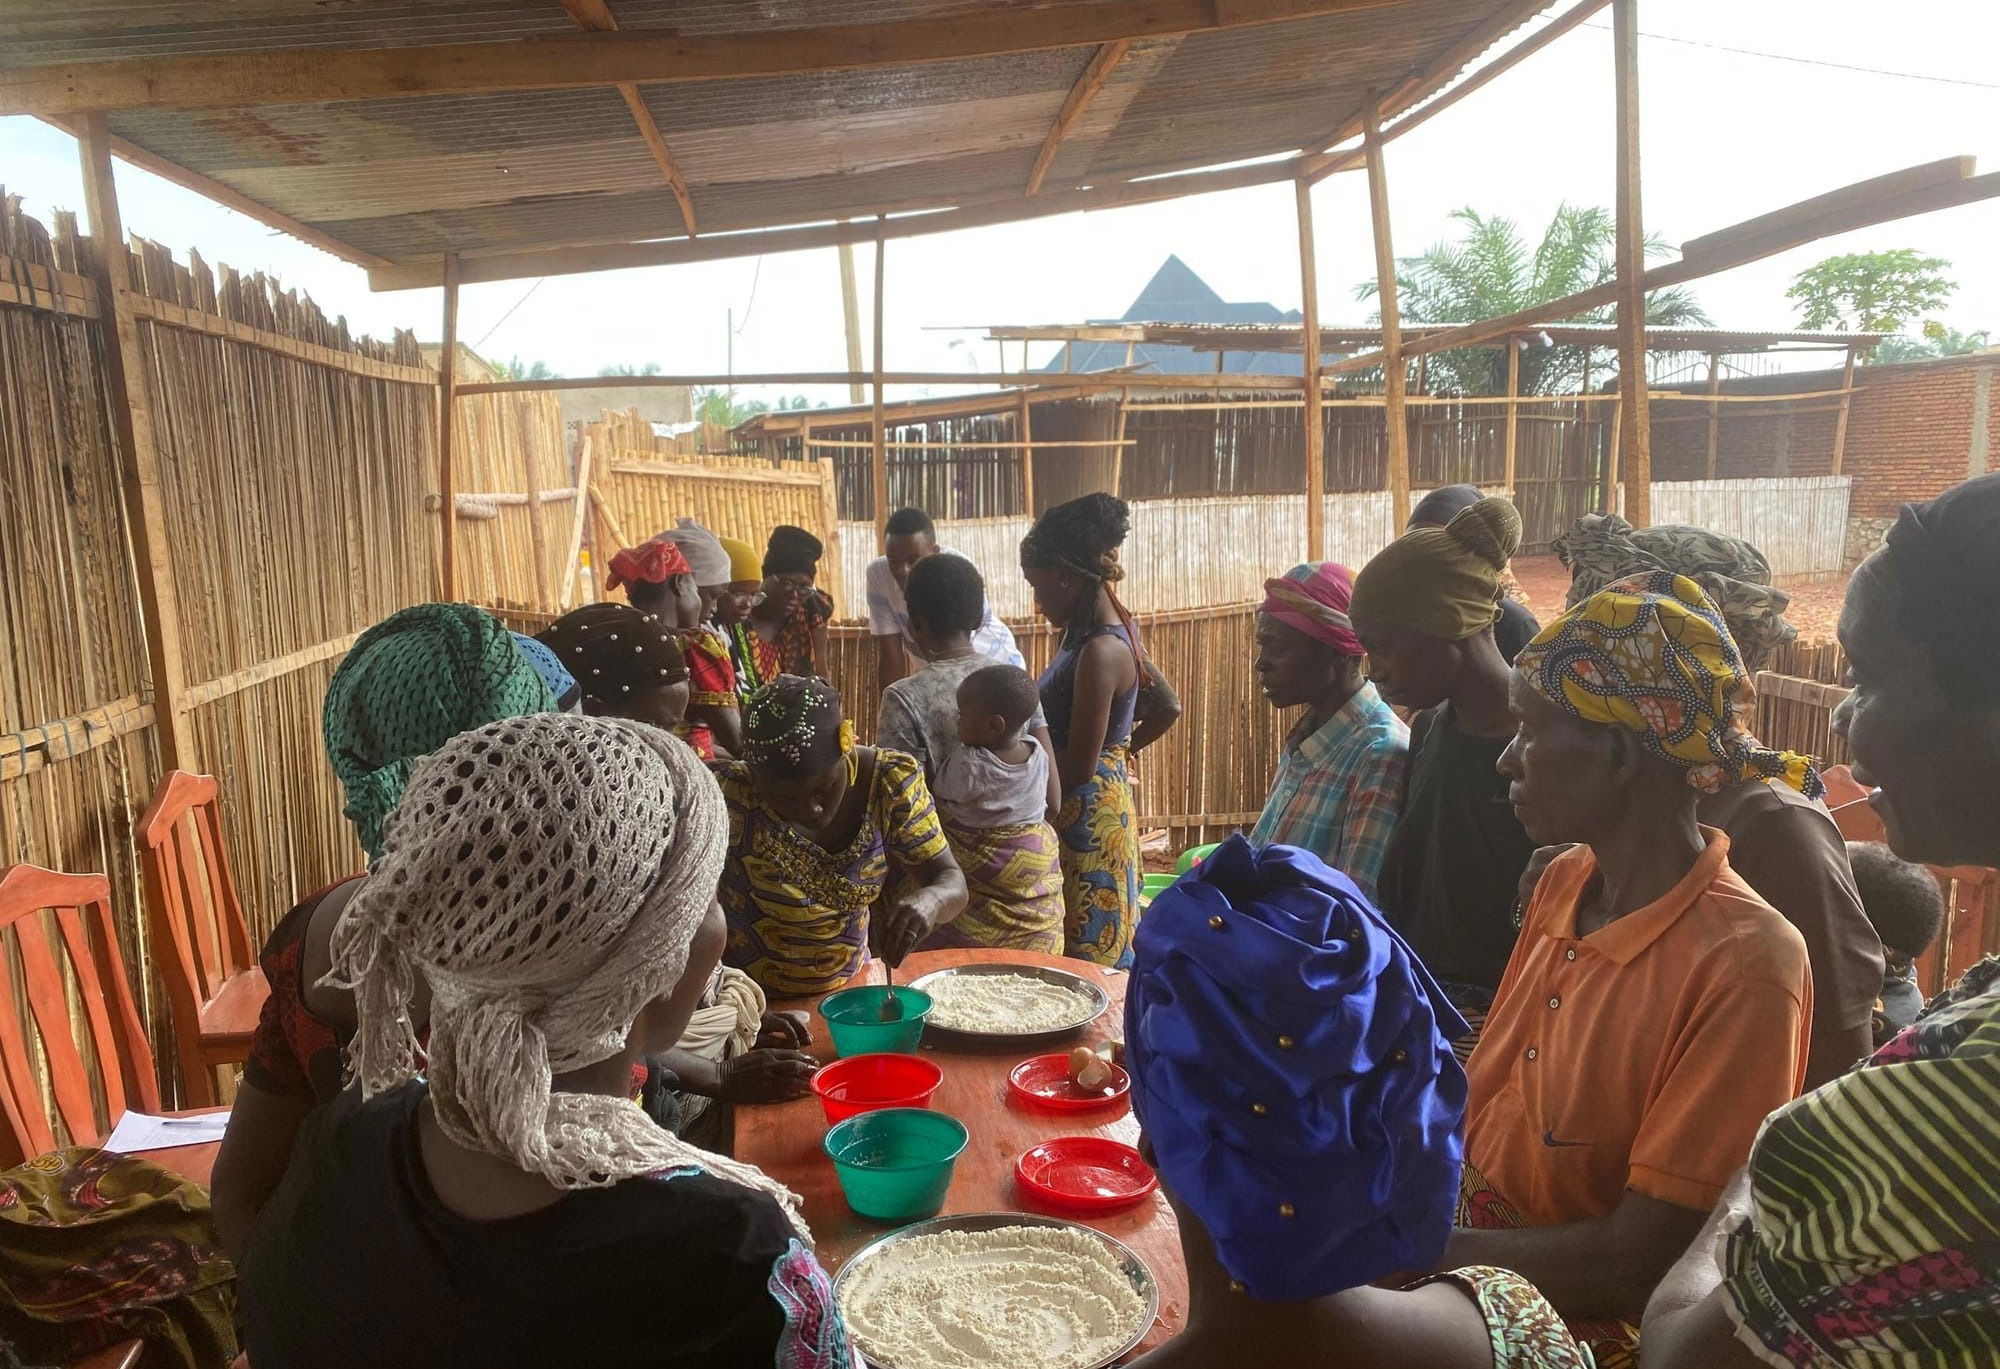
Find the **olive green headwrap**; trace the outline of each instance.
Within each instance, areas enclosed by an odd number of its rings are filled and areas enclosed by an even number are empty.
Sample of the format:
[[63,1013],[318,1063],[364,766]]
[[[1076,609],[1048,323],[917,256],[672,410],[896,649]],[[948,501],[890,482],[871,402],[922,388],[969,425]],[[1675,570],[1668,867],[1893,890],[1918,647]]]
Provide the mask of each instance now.
[[1486,497],[1463,509],[1443,527],[1422,527],[1402,535],[1371,560],[1355,578],[1349,609],[1349,618],[1403,626],[1439,640],[1460,641],[1492,626],[1496,618],[1499,576],[1521,544],[1522,524],[1514,505],[1498,497]]
[[502,719],[556,709],[556,700],[502,623],[471,605],[430,603],[404,609],[361,634],[331,679],[322,716],[326,755],[345,791],[345,812],[371,862],[379,855],[385,821],[395,808],[417,762],[462,732]]

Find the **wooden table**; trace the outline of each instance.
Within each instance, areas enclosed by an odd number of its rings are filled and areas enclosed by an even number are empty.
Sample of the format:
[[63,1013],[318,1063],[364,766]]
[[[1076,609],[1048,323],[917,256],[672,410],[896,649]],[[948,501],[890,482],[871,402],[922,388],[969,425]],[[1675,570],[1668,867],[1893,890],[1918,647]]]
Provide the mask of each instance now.
[[[191,1145],[129,1152],[163,1169],[208,1188],[221,1143],[215,1141]],[[216,1112],[228,1112],[228,1107],[166,1110],[156,1115],[172,1117],[194,1117]]]
[[[1136,1352],[1157,1347],[1183,1329],[1188,1290],[1175,1221],[1163,1196],[1157,1192],[1132,1208],[1098,1217],[1039,1207],[1016,1189],[1015,1159],[1032,1144],[1063,1135],[1100,1135],[1136,1145],[1139,1128],[1128,1107],[1073,1114],[1031,1110],[1011,1100],[1006,1077],[1027,1056],[1120,1036],[1126,975],[1074,960],[1023,952],[952,950],[914,953],[896,973],[900,983],[936,970],[970,964],[1010,963],[1061,968],[1098,982],[1111,997],[1111,1008],[1086,1032],[1037,1049],[935,1048],[928,1034],[922,1049],[944,1072],[931,1106],[964,1122],[971,1138],[957,1162],[942,1214],[1008,1211],[1036,1212],[1082,1222],[1129,1245],[1151,1269],[1160,1291],[1160,1316]],[[827,1127],[816,1096],[781,1104],[735,1106],[735,1154],[800,1193],[821,1261],[835,1273],[848,1256],[899,1224],[874,1223],[851,1212],[821,1146]],[[829,1031],[813,999],[774,1006],[812,1008],[815,1054],[832,1059]],[[884,978],[878,961],[853,982],[880,984]]]

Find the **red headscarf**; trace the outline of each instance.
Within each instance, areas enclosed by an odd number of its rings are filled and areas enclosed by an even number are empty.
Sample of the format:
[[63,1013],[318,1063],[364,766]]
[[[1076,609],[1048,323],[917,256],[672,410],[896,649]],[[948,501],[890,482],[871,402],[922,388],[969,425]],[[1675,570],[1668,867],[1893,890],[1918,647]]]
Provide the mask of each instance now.
[[679,548],[670,541],[648,541],[639,547],[621,549],[611,558],[606,583],[606,589],[617,589],[620,585],[643,583],[662,583],[674,576],[691,573],[689,565]]
[[1360,656],[1366,654],[1353,630],[1347,614],[1351,595],[1351,576],[1345,567],[1333,562],[1299,564],[1282,577],[1265,581],[1266,597],[1259,611],[1333,648],[1343,655]]

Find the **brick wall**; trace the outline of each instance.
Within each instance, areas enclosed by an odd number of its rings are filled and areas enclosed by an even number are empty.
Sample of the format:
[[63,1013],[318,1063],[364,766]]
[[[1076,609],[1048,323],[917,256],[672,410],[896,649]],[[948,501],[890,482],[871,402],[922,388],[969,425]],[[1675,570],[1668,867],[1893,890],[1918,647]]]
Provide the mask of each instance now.
[[[2000,467],[2000,358],[1989,354],[1922,363],[1857,367],[1842,471],[1855,478],[1850,512],[1860,541],[1868,541],[1868,523],[1892,517],[1902,502],[1930,497],[1971,474],[1976,398],[1984,397],[1986,470]],[[1790,415],[1750,405],[1725,405],[1718,424],[1718,475],[1724,478],[1780,475],[1803,476],[1829,473],[1836,417],[1833,400],[1801,400]],[[1654,469],[1656,480],[1700,479],[1706,474],[1707,425],[1704,405],[1669,401],[1654,406]],[[1721,393],[1732,395],[1799,393],[1839,389],[1842,374],[1837,370],[1725,381]]]

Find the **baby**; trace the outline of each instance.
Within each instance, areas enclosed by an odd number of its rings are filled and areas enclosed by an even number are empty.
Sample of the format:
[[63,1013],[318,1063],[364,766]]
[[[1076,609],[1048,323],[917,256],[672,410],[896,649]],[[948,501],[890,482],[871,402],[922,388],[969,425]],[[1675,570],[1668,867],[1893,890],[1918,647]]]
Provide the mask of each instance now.
[[1900,859],[1885,844],[1848,842],[1851,867],[1864,910],[1883,944],[1885,971],[1874,1024],[1877,1047],[1918,1018],[1925,1004],[1914,963],[1938,937],[1945,917],[1944,897],[1934,876],[1922,866]]
[[948,821],[966,828],[989,829],[1043,821],[1047,799],[1049,756],[1026,729],[1038,706],[1036,685],[1023,669],[1010,665],[996,664],[973,671],[961,682],[957,691],[960,746],[940,764],[931,788]]

